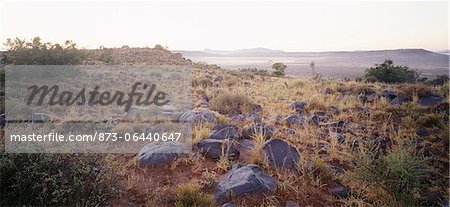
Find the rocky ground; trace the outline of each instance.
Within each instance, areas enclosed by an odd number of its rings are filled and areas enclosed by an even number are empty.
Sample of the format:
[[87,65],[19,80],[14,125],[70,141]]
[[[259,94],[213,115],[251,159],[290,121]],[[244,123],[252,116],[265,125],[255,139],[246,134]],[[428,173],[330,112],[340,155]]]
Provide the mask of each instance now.
[[351,81],[315,80],[309,77],[287,77],[283,78],[257,75],[247,72],[230,71],[206,65],[193,64],[195,109],[173,118],[181,121],[194,123],[193,134],[193,154],[187,155],[178,153],[160,154],[169,149],[176,152],[178,145],[150,144],[136,155],[115,155],[110,158],[120,176],[116,179],[124,185],[122,197],[107,202],[112,205],[177,206],[347,206],[374,206],[448,205],[448,168],[449,124],[448,85],[416,84],[398,84],[394,85]]
[[163,64],[192,66],[194,109],[180,114],[181,109],[174,107],[167,111],[175,121],[193,123],[193,154],[182,154],[180,146],[175,143],[151,143],[135,154],[118,154],[106,155],[107,162],[117,175],[113,178],[120,186],[120,197],[107,201],[103,205],[125,206],[336,206],[448,206],[449,128],[449,90],[448,83],[387,84],[312,78],[308,76],[296,77],[275,77],[247,72],[228,70],[205,64],[194,63],[178,54],[173,54],[163,48],[131,48],[125,47],[118,49],[103,49],[88,51],[90,55],[82,64],[111,64],[126,65]]

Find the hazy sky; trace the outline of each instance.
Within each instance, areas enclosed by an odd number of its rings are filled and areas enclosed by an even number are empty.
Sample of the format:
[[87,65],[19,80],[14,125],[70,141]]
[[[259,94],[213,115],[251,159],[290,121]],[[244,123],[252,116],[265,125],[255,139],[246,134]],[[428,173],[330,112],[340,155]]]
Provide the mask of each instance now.
[[405,48],[424,48],[430,50],[448,49],[448,14],[449,6],[447,1],[435,2],[412,2],[408,1],[394,2],[383,1],[373,2],[328,2],[322,1],[310,2],[306,1],[294,2],[256,2],[252,1],[242,2],[154,2],[104,2],[44,2],[38,1],[26,2],[0,1],[1,24],[0,37],[2,41],[10,37],[30,38],[39,35],[44,41],[61,42],[69,38],[83,47],[96,48],[103,44],[108,47],[125,45],[134,46],[152,46],[158,44],[166,45],[171,49],[201,50],[205,48],[218,49],[233,49],[261,47],[291,51],[319,51],[384,49]]

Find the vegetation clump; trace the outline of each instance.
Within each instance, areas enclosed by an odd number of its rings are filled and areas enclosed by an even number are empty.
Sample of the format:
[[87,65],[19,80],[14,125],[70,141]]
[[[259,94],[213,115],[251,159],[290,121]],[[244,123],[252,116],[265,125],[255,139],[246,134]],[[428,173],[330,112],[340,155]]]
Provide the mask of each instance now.
[[380,64],[376,64],[365,71],[364,77],[366,81],[372,82],[397,83],[412,82],[416,82],[420,74],[418,71],[409,69],[409,67],[401,65],[394,65],[393,61],[389,59]]

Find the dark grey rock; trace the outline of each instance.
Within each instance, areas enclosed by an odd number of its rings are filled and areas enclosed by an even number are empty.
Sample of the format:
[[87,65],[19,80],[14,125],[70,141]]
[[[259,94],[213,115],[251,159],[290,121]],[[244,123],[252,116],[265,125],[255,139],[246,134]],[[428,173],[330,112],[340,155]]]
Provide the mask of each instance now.
[[262,120],[261,116],[257,113],[251,112],[253,113],[250,113],[246,114],[246,118],[249,120],[253,121],[255,123],[261,123],[262,121]]
[[233,125],[232,125],[221,124],[214,127],[208,137],[210,139],[238,139],[240,136],[239,128],[237,126]]
[[251,104],[250,109],[251,107],[251,111],[255,113],[259,113],[262,112],[262,106],[258,104]]
[[226,203],[221,206],[223,207],[237,207],[237,206],[231,203]]
[[390,102],[395,99],[398,95],[399,94],[395,91],[389,90],[386,90],[382,91],[382,97],[383,97]]
[[158,167],[162,166],[171,162],[182,155],[186,151],[183,145],[177,142],[153,142],[146,145],[139,151],[138,156],[138,163],[139,167]]
[[231,170],[220,179],[218,185],[218,189],[214,193],[214,197],[218,204],[222,204],[227,202],[234,198],[239,198],[245,195],[250,194],[259,195],[261,196],[269,192],[275,192],[276,188],[276,180],[267,174],[263,172],[259,166],[252,164],[246,165],[238,164],[233,165]]
[[295,129],[290,128],[286,128],[288,129],[285,129],[285,133],[288,134],[292,135],[296,133]]
[[266,141],[264,145],[263,150],[264,153],[267,157],[269,161],[269,164],[277,168],[278,169],[282,169],[293,170],[297,168],[297,165],[300,157],[298,152],[296,148],[290,145],[286,142],[280,139],[273,139]]
[[180,116],[178,117],[178,121],[183,122],[190,122],[198,124],[199,123],[214,123],[216,122],[216,118],[212,112],[206,109],[196,109],[198,110],[193,110],[186,112],[185,112]]
[[374,92],[361,92],[357,97],[357,99],[361,102],[365,103],[370,102],[374,102],[376,98],[376,93]]
[[343,134],[337,133],[333,133],[333,138],[335,138],[339,144],[341,144],[345,142],[345,136]]
[[239,146],[237,142],[232,140],[226,139],[227,140],[208,139],[204,139],[197,143],[197,147],[200,149],[202,154],[206,157],[208,157],[214,159],[219,159],[223,156],[227,157],[230,160],[237,160],[239,157]]
[[297,112],[300,113],[304,111],[306,106],[309,103],[305,100],[300,100],[302,101],[296,101],[289,104],[288,108],[293,109]]
[[233,121],[236,122],[244,122],[245,120],[245,116],[243,115],[233,115],[229,118]]
[[276,129],[275,126],[271,125],[257,124],[254,125],[249,127],[243,130],[242,134],[244,139],[252,139],[252,137],[256,134],[262,134],[265,139],[269,139],[270,138],[276,133]]
[[298,203],[291,201],[287,201],[285,205],[285,207],[300,207]]
[[296,114],[292,114],[288,116],[284,119],[284,120],[287,125],[291,127],[292,126],[303,126],[305,123],[305,119],[300,115]]
[[330,166],[332,172],[338,174],[342,174],[344,173],[344,169],[341,168],[341,167],[333,165]]
[[335,114],[339,114],[340,112],[339,108],[336,106],[333,105],[328,108]]
[[403,104],[411,101],[411,98],[407,97],[406,98],[404,97],[397,97],[393,99],[390,103],[392,105],[401,105]]
[[46,122],[51,121],[52,117],[51,119],[52,116],[48,114],[42,113],[31,113],[33,114],[26,119],[28,121],[40,123],[38,122]]
[[350,192],[348,188],[337,182],[332,182],[330,191],[333,196],[339,198],[348,198],[350,196]]
[[418,129],[417,131],[416,129],[416,134],[421,137],[425,137],[430,135],[431,134],[430,131],[429,131],[425,129]]
[[426,106],[430,106],[439,105],[444,99],[443,97],[437,96],[433,95],[435,96],[427,96],[420,98],[420,100],[418,102],[419,105]]
[[312,115],[308,117],[311,122],[316,125],[318,125],[322,122],[326,121],[328,118],[328,116],[324,115],[325,116],[317,115]]

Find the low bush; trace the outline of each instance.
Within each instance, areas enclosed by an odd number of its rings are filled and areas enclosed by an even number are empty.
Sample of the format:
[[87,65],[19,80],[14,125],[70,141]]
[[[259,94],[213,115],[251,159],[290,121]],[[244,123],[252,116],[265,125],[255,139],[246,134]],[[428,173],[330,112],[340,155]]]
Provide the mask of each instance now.
[[117,195],[120,187],[116,180],[114,173],[104,162],[104,156],[100,155],[79,155],[57,154],[8,154],[2,153],[0,156],[0,188],[1,193],[0,206],[7,206],[96,206]]
[[369,82],[373,82],[375,81],[389,83],[414,82],[417,80],[420,74],[417,70],[410,70],[407,66],[399,65],[394,65],[394,61],[388,59],[380,64],[376,64],[372,67],[366,69],[364,76],[365,80]]
[[246,96],[242,94],[223,93],[213,98],[210,104],[210,109],[218,112],[221,114],[227,115],[238,114],[242,113],[242,110],[246,109],[251,103],[247,96]]

